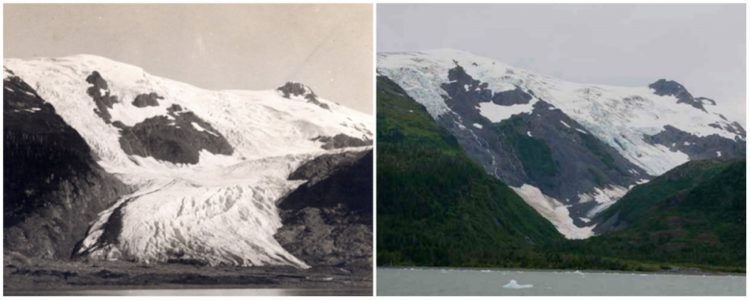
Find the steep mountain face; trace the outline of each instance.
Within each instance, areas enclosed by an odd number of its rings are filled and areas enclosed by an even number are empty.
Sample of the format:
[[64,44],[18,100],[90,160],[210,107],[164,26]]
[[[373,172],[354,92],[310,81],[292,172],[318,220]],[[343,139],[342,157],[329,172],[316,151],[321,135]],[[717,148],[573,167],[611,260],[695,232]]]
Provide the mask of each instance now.
[[609,256],[618,256],[623,258],[665,262],[680,262],[745,268],[746,224],[746,164],[745,160],[735,161],[704,160],[688,162],[650,181],[633,189],[614,205],[598,216],[601,220],[594,231],[606,233],[589,240],[584,244],[587,253]]
[[[95,218],[70,218],[67,222],[76,223],[75,228],[60,230],[83,236],[71,250],[74,257],[88,259],[126,260],[145,262],[172,262],[216,265],[221,264],[246,266],[275,265],[309,266],[289,252],[273,237],[283,225],[276,202],[307,182],[308,178],[288,178],[302,165],[320,156],[368,149],[372,140],[371,123],[368,116],[315,96],[313,101],[288,96],[283,89],[267,91],[210,91],[151,75],[136,67],[93,56],[81,55],[57,59],[5,60],[5,106],[14,104],[16,117],[11,124],[6,114],[6,150],[10,130],[21,137],[9,140],[18,150],[5,153],[6,164],[24,156],[47,156],[72,172],[46,170],[43,164],[23,177],[6,172],[5,181],[46,182],[48,177],[82,181],[96,175],[70,193],[79,193],[87,215]],[[20,208],[5,209],[5,215],[43,214],[37,196],[15,187],[11,202]],[[34,226],[45,227],[54,222],[44,216]],[[47,152],[33,153],[30,147],[50,147]],[[14,78],[26,83],[29,90],[13,85]],[[36,119],[52,120],[58,118],[42,127]],[[5,223],[6,232],[11,232],[17,225]],[[66,190],[52,185],[55,194]],[[87,192],[86,187],[103,191]]]
[[519,267],[534,263],[536,257],[530,254],[534,246],[562,239],[551,224],[530,207],[507,186],[488,174],[465,154],[454,137],[432,119],[423,106],[416,102],[394,82],[385,77],[377,77],[377,144],[378,162],[377,167],[378,265],[498,266]]
[[288,176],[290,180],[308,180],[305,184],[283,198],[278,205],[281,210],[283,227],[277,232],[276,237],[284,247],[297,257],[312,265],[349,265],[372,266],[372,238],[373,152],[369,151],[322,155],[305,163]]
[[4,249],[29,256],[53,259],[69,258],[76,244],[84,237],[89,222],[96,218],[98,213],[112,204],[122,195],[129,192],[129,187],[97,165],[94,155],[82,137],[59,116],[52,105],[42,99],[32,87],[9,71],[5,70],[3,101],[4,137],[4,188],[3,192],[4,230]]
[[435,50],[422,52],[383,53],[378,56],[378,73],[390,79],[404,89],[405,93],[424,106],[434,120],[456,138],[466,153],[489,173],[507,183],[530,205],[550,221],[568,238],[586,238],[594,234],[596,216],[623,196],[628,190],[689,160],[702,159],[731,159],[745,156],[745,131],[741,126],[712,111],[717,103],[710,99],[692,96],[681,84],[661,79],[648,87],[618,87],[571,83],[507,66],[497,61],[454,50]]

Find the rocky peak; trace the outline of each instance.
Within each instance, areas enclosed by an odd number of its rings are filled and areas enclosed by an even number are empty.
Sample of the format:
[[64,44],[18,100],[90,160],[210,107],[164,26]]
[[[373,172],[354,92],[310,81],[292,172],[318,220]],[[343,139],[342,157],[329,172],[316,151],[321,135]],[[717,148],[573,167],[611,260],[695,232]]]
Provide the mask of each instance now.
[[685,103],[702,110],[705,111],[703,104],[702,98],[694,98],[687,90],[684,86],[679,83],[675,81],[663,79],[660,79],[655,82],[649,85],[649,88],[653,89],[655,94],[661,96],[674,96],[678,99],[677,103]]
[[312,103],[325,109],[329,109],[328,105],[319,101],[317,95],[313,92],[311,88],[301,83],[295,82],[287,82],[282,86],[276,89],[283,97],[290,99],[295,98],[302,98],[306,99],[308,103]]

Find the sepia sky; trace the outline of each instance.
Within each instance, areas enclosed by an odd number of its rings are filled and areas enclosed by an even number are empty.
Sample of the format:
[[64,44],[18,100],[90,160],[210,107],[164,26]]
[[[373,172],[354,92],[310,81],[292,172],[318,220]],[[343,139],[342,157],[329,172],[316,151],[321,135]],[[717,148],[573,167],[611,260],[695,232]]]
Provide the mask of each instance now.
[[440,48],[454,48],[493,58],[510,65],[575,82],[631,86],[644,86],[663,77],[681,82],[693,95],[713,98],[719,103],[721,112],[729,118],[745,124],[746,83],[745,4],[498,4],[464,5],[439,4],[427,5],[397,4],[379,4],[377,8],[378,51],[404,51]]
[[121,4],[93,5],[84,4],[42,5],[4,4],[4,57],[24,58],[37,57],[55,57],[79,54],[94,54],[141,67],[151,74],[185,82],[205,89],[275,89],[287,81],[298,81],[306,84],[322,97],[367,113],[372,113],[372,50],[372,6],[368,4],[331,4],[309,5],[278,4],[168,5]]

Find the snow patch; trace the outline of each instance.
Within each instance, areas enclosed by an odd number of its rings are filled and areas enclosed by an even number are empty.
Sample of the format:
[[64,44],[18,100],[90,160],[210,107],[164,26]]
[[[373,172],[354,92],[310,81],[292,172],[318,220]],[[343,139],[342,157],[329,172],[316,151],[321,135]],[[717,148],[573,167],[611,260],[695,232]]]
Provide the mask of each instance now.
[[515,115],[526,113],[532,113],[534,104],[539,100],[535,99],[526,104],[518,104],[507,106],[503,105],[499,105],[492,102],[481,102],[479,105],[480,114],[489,120],[494,123],[498,123],[510,118]]
[[481,124],[477,123],[473,123],[473,126],[479,129],[482,129],[483,127]]
[[584,239],[593,236],[593,226],[583,227],[579,227],[574,224],[567,207],[559,201],[542,193],[539,189],[531,185],[525,184],[520,187],[511,187],[523,200],[554,225],[559,232],[569,239]]

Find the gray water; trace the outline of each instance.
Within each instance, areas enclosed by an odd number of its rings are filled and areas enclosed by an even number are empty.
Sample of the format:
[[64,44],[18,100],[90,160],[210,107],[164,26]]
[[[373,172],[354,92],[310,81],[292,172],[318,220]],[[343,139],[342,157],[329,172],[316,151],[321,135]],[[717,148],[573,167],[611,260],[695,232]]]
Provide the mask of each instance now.
[[200,289],[183,289],[178,288],[174,289],[91,289],[57,290],[7,291],[3,294],[7,296],[28,296],[32,295],[39,296],[368,296],[372,295],[372,290],[367,288],[341,289],[332,288],[320,289],[314,289],[268,288],[254,289],[236,288],[216,289],[212,288]]
[[[407,268],[377,268],[377,295],[387,296],[392,295],[451,295],[455,296],[484,295],[518,295],[539,296],[543,295],[578,296],[588,295],[635,296],[648,295],[655,296],[666,295],[681,296],[685,295],[742,296],[746,294],[746,280],[744,275],[692,275],[674,274],[562,271],[513,270],[503,269]],[[532,285],[532,287],[515,289],[503,287],[514,279],[519,286]]]

